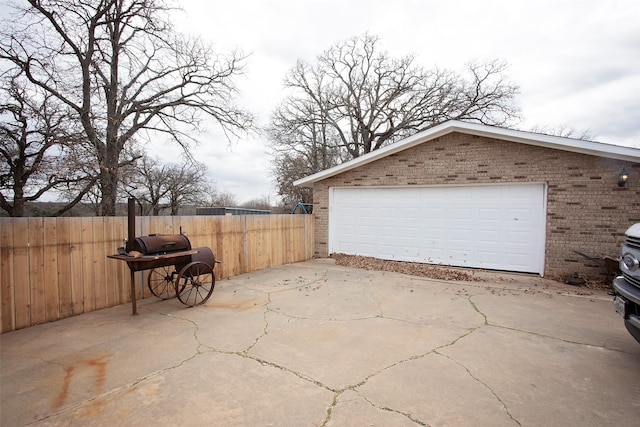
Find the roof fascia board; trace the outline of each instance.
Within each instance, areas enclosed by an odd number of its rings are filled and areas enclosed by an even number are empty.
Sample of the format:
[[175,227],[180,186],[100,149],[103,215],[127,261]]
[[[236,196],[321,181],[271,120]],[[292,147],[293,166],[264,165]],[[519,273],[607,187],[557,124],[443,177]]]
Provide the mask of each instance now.
[[473,123],[457,121],[449,121],[406,138],[400,141],[344,163],[298,180],[294,181],[294,186],[303,186],[317,182],[354,168],[370,163],[379,159],[453,132],[458,132],[473,135],[543,147],[634,162],[640,162],[640,149],[569,138],[508,129]]
[[457,125],[450,131],[455,131],[469,134],[531,145],[604,157],[635,162],[640,162],[640,149],[598,142],[536,133],[488,126],[471,123],[457,122]]

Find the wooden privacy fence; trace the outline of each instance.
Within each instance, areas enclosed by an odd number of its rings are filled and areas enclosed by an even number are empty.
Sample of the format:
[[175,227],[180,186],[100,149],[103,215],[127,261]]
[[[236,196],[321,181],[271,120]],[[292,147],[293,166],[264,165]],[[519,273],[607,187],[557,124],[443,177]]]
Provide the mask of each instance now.
[[[110,254],[115,254],[127,236],[127,217],[84,217],[80,218],[0,218],[0,306],[1,332],[6,332],[130,302],[130,274],[126,263],[106,257]],[[206,216],[136,217],[136,236],[152,234],[177,234],[181,230],[190,240],[193,247],[209,246],[221,264],[216,265],[215,272],[218,280],[260,269],[311,259],[313,255],[314,225],[313,215],[248,215],[244,216]],[[148,271],[135,272],[137,298],[152,297],[146,286]]]

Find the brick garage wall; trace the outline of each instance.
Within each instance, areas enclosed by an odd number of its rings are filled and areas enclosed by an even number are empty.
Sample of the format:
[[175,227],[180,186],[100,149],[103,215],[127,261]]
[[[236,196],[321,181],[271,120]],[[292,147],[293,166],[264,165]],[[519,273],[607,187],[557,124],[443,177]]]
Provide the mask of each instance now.
[[[601,260],[603,256],[617,257],[626,229],[632,224],[640,221],[640,164],[546,148],[459,133],[451,133],[314,184],[314,213],[316,217],[316,239],[315,256],[328,257],[328,207],[330,187],[385,186],[411,186],[457,184],[514,183],[537,182],[547,184],[547,204],[545,277],[563,277],[576,272],[585,277],[606,276],[606,269]],[[618,176],[623,166],[631,173],[626,187],[617,187]]]

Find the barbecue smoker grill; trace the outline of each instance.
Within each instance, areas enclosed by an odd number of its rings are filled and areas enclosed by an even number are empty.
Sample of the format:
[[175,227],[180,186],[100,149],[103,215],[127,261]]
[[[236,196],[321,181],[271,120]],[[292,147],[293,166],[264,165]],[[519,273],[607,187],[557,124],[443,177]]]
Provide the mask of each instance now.
[[107,256],[110,258],[125,261],[130,269],[131,293],[133,314],[137,315],[135,294],[134,271],[150,270],[147,283],[152,294],[162,299],[169,299],[177,296],[182,303],[188,306],[195,306],[205,303],[212,294],[215,284],[214,266],[217,261],[211,249],[207,247],[192,248],[189,239],[183,233],[171,235],[151,234],[147,236],[135,237],[135,199],[129,199],[128,210],[128,237],[124,247],[118,248],[118,254]]

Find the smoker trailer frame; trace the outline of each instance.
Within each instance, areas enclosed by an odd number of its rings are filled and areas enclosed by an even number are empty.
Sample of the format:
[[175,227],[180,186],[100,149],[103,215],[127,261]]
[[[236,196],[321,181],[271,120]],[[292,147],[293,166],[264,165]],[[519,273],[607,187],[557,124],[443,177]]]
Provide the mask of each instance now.
[[191,307],[205,303],[213,293],[215,282],[214,266],[217,261],[211,249],[207,247],[192,248],[189,239],[181,232],[177,235],[169,235],[151,234],[147,236],[135,237],[135,199],[129,198],[128,203],[128,238],[125,242],[125,246],[118,248],[118,254],[107,255],[108,258],[125,261],[130,270],[130,281],[132,308],[132,314],[137,315],[134,274],[136,271],[151,270],[148,276],[147,284],[152,294],[162,299],[168,299],[176,297],[184,304]]

